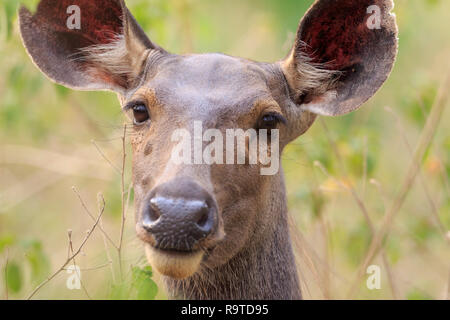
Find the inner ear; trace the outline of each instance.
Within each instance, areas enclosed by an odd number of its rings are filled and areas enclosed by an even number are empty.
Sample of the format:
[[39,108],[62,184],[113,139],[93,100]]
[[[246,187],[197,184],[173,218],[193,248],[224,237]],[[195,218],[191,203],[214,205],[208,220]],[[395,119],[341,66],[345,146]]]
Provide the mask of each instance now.
[[[146,36],[124,4],[123,0],[41,0],[34,15],[23,6],[19,12],[21,35],[26,48],[35,63],[49,78],[58,83],[74,89],[87,90],[99,90],[108,89],[123,93],[140,71],[147,51],[151,49],[159,49]],[[80,23],[78,27],[69,26],[69,19],[78,19]],[[79,9],[73,11],[68,9],[75,6]],[[72,17],[78,13],[79,17]]]
[[[297,95],[302,96],[304,100],[302,107],[311,112],[326,115],[338,115],[350,112],[358,108],[376,92],[387,78],[393,66],[397,52],[397,28],[394,15],[390,13],[393,7],[393,0],[317,0],[300,23],[295,44],[290,56],[282,63],[282,67],[290,86]],[[380,24],[372,26],[372,19]]]

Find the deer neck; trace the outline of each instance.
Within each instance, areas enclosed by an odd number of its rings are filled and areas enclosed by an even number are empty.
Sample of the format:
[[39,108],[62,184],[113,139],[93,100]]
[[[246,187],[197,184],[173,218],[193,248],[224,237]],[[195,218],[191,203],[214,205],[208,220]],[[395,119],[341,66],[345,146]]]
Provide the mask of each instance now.
[[272,215],[272,219],[279,219],[265,228],[262,234],[255,236],[247,247],[242,250],[224,265],[211,269],[205,268],[202,272],[184,280],[177,280],[170,278],[164,278],[170,298],[181,299],[215,299],[219,300],[238,299],[301,299],[300,289],[289,231],[283,178],[281,173],[279,187],[274,187],[270,198],[278,204],[275,213],[273,207],[265,206],[268,214]]

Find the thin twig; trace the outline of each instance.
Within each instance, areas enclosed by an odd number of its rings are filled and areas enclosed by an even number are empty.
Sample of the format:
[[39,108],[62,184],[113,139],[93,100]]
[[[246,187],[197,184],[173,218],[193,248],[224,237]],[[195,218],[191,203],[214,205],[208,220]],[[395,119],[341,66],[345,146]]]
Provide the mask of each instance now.
[[[319,273],[316,262],[321,265],[320,267],[328,269],[333,276],[337,279],[341,281],[346,284],[350,281],[340,274],[324,261],[317,253],[314,249],[312,245],[305,239],[301,232],[296,232],[292,233],[293,241],[293,245],[297,252],[304,258],[301,262],[307,264],[311,272],[315,278],[318,283],[319,287],[321,286]],[[289,215],[289,224],[292,226],[293,230],[299,230],[293,218]],[[321,288],[323,293],[324,288]]]
[[450,72],[446,77],[441,86],[425,126],[423,130],[409,168],[402,184],[399,192],[393,201],[391,206],[384,217],[379,230],[373,238],[363,262],[360,266],[353,284],[350,289],[348,296],[352,297],[357,290],[360,282],[363,277],[368,266],[382,247],[384,240],[388,237],[394,217],[401,209],[420,169],[426,151],[430,146],[437,129],[442,118],[443,112],[447,103],[447,98],[449,93],[448,88],[450,85]]
[[443,182],[445,188],[445,192],[448,198],[449,196],[450,198],[450,183],[449,178],[447,174],[445,166],[442,161],[442,156],[439,158],[439,162],[441,174]]
[[366,193],[366,188],[368,169],[368,140],[366,135],[363,140],[363,180],[362,193],[362,197],[364,200]]
[[122,249],[124,229],[126,220],[126,212],[125,207],[126,209],[125,198],[125,176],[126,154],[126,134],[127,126],[125,123],[123,128],[122,145],[122,150],[123,154],[122,158],[121,179],[121,196],[122,208],[122,212],[121,216],[122,216],[120,231],[120,235],[118,247],[119,269],[120,269],[121,277],[123,278],[122,260],[122,256],[121,249]]
[[345,190],[349,191],[353,197],[358,206],[362,212],[368,225],[371,230],[375,229],[374,228],[365,205],[356,192],[353,187],[349,184],[344,184],[341,180],[336,178],[329,173],[323,165],[319,161],[315,161],[313,166],[319,167],[324,174],[328,177],[332,179],[335,183]]
[[[390,286],[394,299],[397,299],[396,287],[394,281],[393,273],[384,249],[382,248],[381,252],[383,260],[383,264],[387,272]],[[338,185],[347,190],[351,188],[344,184],[339,180],[330,175],[326,169],[319,161],[314,161],[314,165],[320,168],[324,174],[335,181]],[[375,234],[375,229],[371,220],[366,211],[362,211],[365,218],[366,218],[366,222],[369,227],[370,237],[373,238]],[[359,197],[354,197],[355,201],[359,202],[358,201]],[[353,192],[352,195],[356,195],[356,192]],[[364,208],[364,205],[361,205],[360,208]]]
[[48,150],[26,146],[16,145],[2,145],[2,152],[0,155],[0,164],[20,164],[34,167],[67,176],[75,176],[84,177],[108,181],[112,180],[110,170],[108,166],[97,161],[86,159],[81,156],[85,149],[79,151],[76,155],[69,155]]
[[[348,190],[349,190],[352,195],[358,206],[362,212],[369,227],[373,230],[373,226],[366,207],[362,200],[359,196],[351,183],[345,185],[337,179],[339,185],[344,186]],[[338,148],[335,142],[331,136],[330,132],[324,120],[321,118],[321,123],[324,129],[327,138],[330,144],[337,159],[342,172],[344,177],[348,177],[347,171],[340,153]]]
[[[320,214],[320,224],[322,231],[324,243],[324,259],[327,266],[330,265],[330,247],[329,243],[330,239],[330,234],[327,222],[325,216],[322,214]],[[324,289],[324,297],[327,301],[328,300],[332,299],[331,292],[331,288],[330,273],[328,269],[326,268],[323,269]]]
[[86,236],[76,251],[68,258],[66,260],[59,269],[44,281],[40,284],[28,295],[27,300],[29,300],[44,286],[48,283],[54,278],[61,272],[62,272],[67,265],[80,253],[84,246],[87,242],[95,229],[99,223],[100,220],[104,212],[105,206],[104,204],[101,211],[94,224],[88,232]]
[[95,140],[91,140],[91,142],[95,147],[99,153],[109,164],[118,174],[121,174],[121,172],[119,168],[115,165],[113,163],[106,155],[101,149],[98,145]]
[[127,195],[127,197],[125,209],[125,216],[127,215],[129,207],[131,196],[131,191],[133,187],[133,186],[131,183],[128,188]]
[[445,299],[448,300],[450,300],[450,267],[449,269],[448,275],[447,286],[447,290]]
[[[450,300],[450,267],[447,269],[449,269],[447,283],[446,297],[445,298],[446,300]],[[446,239],[448,244],[450,244],[450,232],[449,230],[446,234]]]
[[[441,233],[444,237],[447,230],[440,218],[437,206],[431,195],[427,184],[425,180],[420,166],[417,174],[420,182],[424,191],[425,196],[431,208],[431,212],[434,219]],[[409,142],[404,132],[405,131],[400,118],[391,108],[385,106],[385,110],[391,114],[396,118],[399,128],[400,134],[410,156],[413,157],[414,155],[414,151]]]
[[[81,268],[78,270],[83,271],[93,271],[97,270],[110,266],[112,263],[112,261],[108,261],[108,262],[95,267],[85,268]],[[66,268],[64,268],[64,270],[69,270]]]
[[383,188],[382,184],[377,180],[373,178],[368,181],[377,188],[379,192],[383,202],[385,209],[387,208],[388,204],[388,197]]
[[81,117],[83,121],[87,126],[96,136],[100,136],[105,139],[105,133],[99,128],[102,128],[97,122],[93,120],[91,116],[86,110],[78,101],[78,99],[75,99],[73,95],[70,95],[68,101],[70,106],[76,109],[76,114]]
[[24,178],[19,182],[14,184],[6,189],[1,191],[2,195],[0,202],[0,214],[4,214],[8,212],[13,208],[18,205],[22,203],[26,200],[37,194],[43,190],[57,183],[62,180],[64,176],[43,171],[41,171],[31,175],[28,177]]
[[390,266],[388,258],[386,252],[383,247],[381,251],[381,255],[383,263],[385,267],[389,285],[391,290],[392,296],[394,300],[398,300],[399,299],[398,292],[396,284],[394,275],[391,267]]
[[[95,217],[94,216],[90,211],[82,198],[79,192],[75,186],[73,186],[72,189],[73,191],[77,196],[82,206],[85,211],[93,221],[95,221]],[[112,245],[117,249],[118,248],[114,242],[111,238],[103,228],[102,224],[100,222],[99,227],[99,228],[104,236],[105,236],[107,240],[109,240]],[[103,201],[104,203],[104,198]]]
[[9,299],[8,282],[8,272],[9,254],[9,249],[7,249],[6,256],[5,271],[4,269],[5,275],[5,300],[7,300]]
[[[105,249],[106,255],[108,259],[110,265],[110,269],[113,282],[114,283],[116,283],[114,268],[113,263],[109,249],[106,236],[103,232],[102,235],[102,237]],[[97,203],[99,212],[101,211],[102,203],[101,205],[102,201],[104,203],[105,202],[102,194],[98,192],[97,197]],[[103,227],[102,224],[102,219],[100,219],[100,221],[99,226]],[[114,245],[112,246],[117,249]]]
[[[87,290],[81,278],[81,274],[77,271],[79,271],[79,268],[76,263],[75,257],[72,258],[72,259],[75,272],[82,288],[88,298],[88,299],[92,300],[92,299]],[[68,232],[69,247],[69,251],[73,254],[73,247],[72,236],[72,232]]]

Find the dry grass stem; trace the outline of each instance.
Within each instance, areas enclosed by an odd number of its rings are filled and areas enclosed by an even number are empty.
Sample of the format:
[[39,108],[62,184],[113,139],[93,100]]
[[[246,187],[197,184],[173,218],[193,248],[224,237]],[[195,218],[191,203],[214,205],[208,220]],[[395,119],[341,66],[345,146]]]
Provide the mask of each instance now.
[[104,212],[105,206],[105,202],[104,204],[101,211],[92,227],[89,230],[87,234],[84,239],[80,245],[75,251],[71,250],[72,252],[71,256],[66,259],[66,260],[56,272],[55,272],[44,281],[40,284],[30,293],[26,299],[29,300],[43,287],[53,279],[61,272],[62,272],[69,263],[77,256],[78,256],[85,245],[90,238],[94,231],[98,225],[101,218]]
[[426,151],[430,147],[440,122],[446,105],[449,92],[450,80],[450,73],[446,77],[441,86],[428,118],[425,126],[423,130],[404,180],[398,193],[385,215],[378,231],[373,238],[363,262],[358,269],[357,275],[348,293],[349,298],[354,296],[358,289],[360,281],[364,275],[367,268],[375,257],[382,247],[384,242],[388,236],[395,216],[400,210],[417,176]]

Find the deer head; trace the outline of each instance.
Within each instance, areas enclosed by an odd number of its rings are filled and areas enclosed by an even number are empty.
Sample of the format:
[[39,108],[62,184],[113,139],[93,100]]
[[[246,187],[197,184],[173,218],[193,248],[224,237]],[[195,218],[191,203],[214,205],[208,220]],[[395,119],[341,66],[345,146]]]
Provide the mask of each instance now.
[[[313,123],[317,115],[338,116],[356,110],[379,89],[390,73],[397,53],[397,29],[394,16],[390,14],[393,4],[392,0],[317,0],[301,21],[293,48],[285,59],[274,63],[262,63],[220,54],[176,55],[168,52],[151,41],[139,26],[122,0],[41,0],[34,15],[24,8],[20,9],[20,26],[24,44],[36,65],[53,81],[76,90],[110,90],[117,93],[124,112],[133,122],[133,179],[135,191],[136,225],[137,234],[144,241],[149,262],[163,274],[180,280],[201,272],[203,266],[212,269],[225,264],[249,246],[277,230],[276,226],[284,217],[280,212],[285,206],[284,184],[281,169],[268,176],[260,173],[267,165],[260,162],[237,164],[197,161],[188,164],[174,160],[173,154],[179,146],[180,140],[173,139],[177,129],[194,137],[199,123],[207,136],[207,130],[214,129],[207,139],[199,142],[201,147],[231,129],[254,130],[258,134],[270,132],[265,136],[271,144],[265,149],[274,161],[279,161],[279,155],[274,153],[275,148],[281,151],[288,143],[304,133]],[[68,27],[68,7],[76,5],[81,15],[80,28]],[[252,135],[244,137],[247,152]],[[183,150],[188,153],[194,148],[184,145]],[[223,143],[214,146],[228,147]]]

